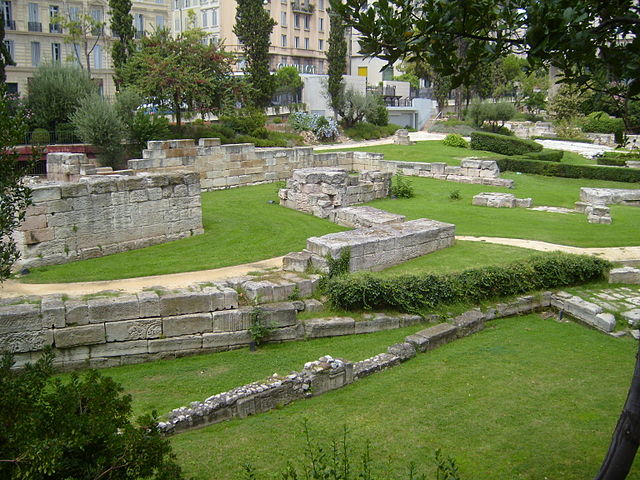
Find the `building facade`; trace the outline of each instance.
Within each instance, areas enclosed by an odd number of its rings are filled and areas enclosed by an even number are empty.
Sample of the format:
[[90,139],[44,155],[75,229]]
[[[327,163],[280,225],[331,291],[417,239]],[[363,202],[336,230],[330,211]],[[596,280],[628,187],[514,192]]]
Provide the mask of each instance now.
[[[16,65],[6,68],[8,91],[22,95],[26,95],[29,82],[38,66],[48,63],[72,63],[86,68],[89,61],[92,77],[98,84],[103,94],[109,96],[114,95],[113,68],[110,52],[111,44],[114,38],[109,27],[110,20],[108,2],[99,0],[85,0],[60,2],[53,0],[1,0],[1,5],[5,20],[5,43]],[[133,0],[132,7],[136,36],[140,36],[156,27],[169,26],[169,9],[168,0],[153,0],[141,1]],[[54,18],[61,17],[80,22],[84,15],[89,15],[95,22],[104,22],[104,29],[88,29],[86,37],[75,42],[71,41],[67,32]],[[87,45],[86,50],[84,44],[85,38]]]

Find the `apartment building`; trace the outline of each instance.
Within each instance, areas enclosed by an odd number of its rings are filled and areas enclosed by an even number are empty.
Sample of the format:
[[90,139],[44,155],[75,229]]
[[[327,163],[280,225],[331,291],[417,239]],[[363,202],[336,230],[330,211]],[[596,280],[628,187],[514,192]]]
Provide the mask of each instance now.
[[[301,73],[316,74],[326,74],[326,54],[329,32],[328,0],[264,0],[264,6],[277,23],[271,35],[270,61],[273,72],[283,66],[295,66]],[[203,29],[211,41],[221,41],[227,51],[241,52],[242,48],[233,32],[237,5],[235,0],[172,0],[172,29],[175,34],[195,26]],[[235,66],[238,70],[242,70],[242,62]]]
[[[78,21],[82,15],[90,15],[94,20],[105,23],[104,29],[88,32],[89,46],[95,45],[89,56],[91,75],[99,85],[102,93],[108,96],[115,94],[110,48],[114,37],[109,27],[109,11],[108,2],[101,0],[85,0],[58,2],[54,0],[0,0],[5,20],[5,43],[16,65],[6,68],[8,90],[23,95],[27,93],[27,86],[37,67],[45,63],[66,62],[80,64],[85,69],[87,61],[82,43],[72,43],[63,28],[52,20],[59,15]],[[140,37],[156,27],[167,27],[170,19],[168,0],[149,0],[141,1],[133,0],[132,7],[136,36]]]

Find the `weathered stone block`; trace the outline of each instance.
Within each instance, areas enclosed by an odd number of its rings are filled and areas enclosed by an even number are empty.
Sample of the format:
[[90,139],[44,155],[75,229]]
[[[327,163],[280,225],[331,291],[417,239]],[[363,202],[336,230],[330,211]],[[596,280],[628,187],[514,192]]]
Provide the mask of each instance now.
[[636,284],[640,284],[640,269],[633,267],[621,267],[621,268],[610,269],[608,279],[609,283],[617,283]]
[[249,307],[245,307],[245,308],[233,310],[213,312],[212,315],[212,330],[215,332],[230,332],[246,330],[251,326],[251,320],[250,311],[253,309]]
[[447,343],[451,342],[457,338],[457,327],[446,323],[442,323],[415,333],[427,339],[427,343],[426,350],[430,350]]
[[98,323],[115,321],[133,319],[139,318],[140,314],[138,299],[135,295],[119,295],[114,297],[94,298],[88,300],[89,318],[89,323]]
[[150,291],[144,291],[137,294],[139,309],[139,318],[160,317],[160,303],[158,294],[154,292]]
[[251,336],[247,330],[240,331],[211,333],[204,333],[202,336],[202,348],[207,349],[222,348],[240,345],[248,345],[252,340]]
[[355,323],[355,334],[370,333],[379,331],[399,328],[400,320],[398,317],[389,317],[382,314],[371,320],[363,320]]
[[628,324],[633,327],[637,327],[640,326],[640,309],[634,309],[620,313],[625,320],[627,320]]
[[387,350],[389,354],[395,355],[402,361],[408,360],[416,355],[416,348],[412,343],[408,342],[403,342],[405,343],[400,343],[389,346]]
[[466,312],[452,319],[451,322],[457,329],[458,337],[464,337],[476,333],[484,328],[485,324],[485,316],[479,309],[475,309]]
[[41,306],[42,324],[43,328],[53,328],[51,327],[60,328],[65,327],[65,305],[60,296],[42,296]]
[[113,322],[105,323],[106,337],[107,342],[115,342],[159,338],[162,334],[162,320],[159,318],[152,318],[148,319],[143,319]]
[[56,347],[61,348],[75,347],[81,345],[92,345],[106,342],[105,328],[104,324],[99,324],[95,325],[89,325],[73,327],[68,327],[54,331],[54,338]]
[[68,300],[63,304],[65,304],[66,322],[69,325],[85,325],[89,323],[89,312],[88,305],[87,301],[77,300]]
[[151,354],[165,352],[175,352],[177,353],[182,351],[197,350],[202,348],[203,340],[201,335],[187,335],[178,337],[159,339],[153,339],[148,341],[148,352]]
[[305,328],[305,335],[309,338],[315,338],[348,335],[355,333],[355,323],[354,319],[347,317],[335,317],[333,318],[327,318],[309,319],[304,322]]
[[114,342],[90,346],[90,355],[92,358],[99,357],[113,357],[146,354],[148,350],[147,341],[145,340],[134,340],[136,341]]
[[205,292],[183,290],[163,294],[160,298],[160,314],[165,317],[177,315],[204,312],[209,312],[211,307],[211,298],[209,294]]
[[52,330],[27,330],[27,331],[4,333],[0,336],[0,352],[21,353],[39,351],[43,349],[44,347],[53,343],[53,337]]
[[169,317],[162,318],[162,327],[163,335],[167,337],[179,336],[198,333],[208,332],[212,331],[212,313],[202,313],[198,314],[193,314]]
[[42,320],[40,316],[40,305],[27,303],[21,304],[0,306],[0,335],[5,333],[29,331],[43,329]]
[[277,327],[284,327],[294,325],[298,322],[296,316],[297,310],[292,302],[284,302],[275,304],[263,305],[258,308],[263,312],[265,321],[270,325]]

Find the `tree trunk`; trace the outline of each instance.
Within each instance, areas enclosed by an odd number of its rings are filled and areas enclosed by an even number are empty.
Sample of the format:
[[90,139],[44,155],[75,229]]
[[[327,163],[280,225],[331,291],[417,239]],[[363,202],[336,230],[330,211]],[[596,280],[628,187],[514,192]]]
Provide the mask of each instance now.
[[636,362],[632,380],[626,401],[614,432],[609,449],[602,464],[601,468],[594,480],[624,480],[627,476],[632,465],[640,442],[640,342],[639,350],[636,356]]
[[83,43],[87,69],[87,73],[89,77],[90,78],[91,78],[90,53],[92,53],[88,51],[88,43],[86,39]]

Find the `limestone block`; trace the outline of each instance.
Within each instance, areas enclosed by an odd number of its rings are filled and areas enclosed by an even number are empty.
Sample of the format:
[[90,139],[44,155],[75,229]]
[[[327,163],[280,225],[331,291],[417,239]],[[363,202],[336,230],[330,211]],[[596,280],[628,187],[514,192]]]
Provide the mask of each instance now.
[[277,328],[268,334],[266,341],[271,342],[279,342],[300,340],[304,339],[305,334],[304,331],[304,326],[300,324],[290,326]]
[[418,334],[413,334],[405,337],[405,343],[409,343],[413,345],[415,350],[418,352],[425,352],[429,346],[429,340],[428,338]]
[[260,310],[263,312],[266,323],[276,327],[284,327],[297,324],[297,318],[296,316],[297,310],[292,302],[285,302],[281,303],[277,303],[259,306]]
[[533,202],[532,198],[516,198],[516,207],[525,208],[531,208],[533,204]]
[[64,302],[65,307],[66,321],[67,325],[85,325],[89,323],[89,312],[88,305],[87,301],[77,300],[68,300]]
[[122,320],[135,319],[139,318],[140,314],[138,299],[135,295],[120,295],[113,297],[94,298],[88,300],[89,318],[89,323],[101,323]]
[[283,270],[288,271],[300,272],[302,273],[307,271],[310,265],[310,260],[311,254],[308,252],[293,252],[284,256],[283,261]]
[[60,349],[62,348],[54,348],[55,357],[54,362],[59,362],[64,365],[73,362],[79,362],[88,360],[90,357],[90,346],[79,346],[77,347]]
[[36,186],[32,188],[31,198],[33,203],[36,204],[43,202],[61,199],[61,191],[59,185],[45,185],[41,186]]
[[333,318],[321,318],[305,320],[305,333],[306,337],[311,338],[329,337],[334,336],[349,335],[355,333],[355,323],[354,319],[347,317],[335,317]]
[[52,241],[55,237],[55,233],[53,228],[47,228],[43,229],[26,231],[24,234],[24,240],[27,245],[32,245]]
[[359,321],[355,323],[355,334],[370,333],[379,331],[399,328],[400,324],[400,319],[397,317],[389,317],[383,314],[378,314],[375,319]]
[[53,337],[52,330],[46,330],[29,330],[18,332],[3,333],[0,337],[0,352],[20,353],[38,351],[42,350],[44,347],[53,343]]
[[601,313],[597,315],[593,320],[589,319],[580,319],[605,332],[612,332],[615,328],[616,324],[616,320],[613,314],[609,313]]
[[323,311],[324,309],[324,305],[319,301],[315,299],[305,299],[304,301],[305,307],[304,311],[309,312],[316,312]]
[[389,354],[397,356],[401,361],[405,361],[416,356],[416,348],[412,343],[408,342],[403,342],[405,343],[400,343],[389,346],[387,350]]
[[209,312],[211,307],[211,298],[209,294],[205,292],[201,292],[185,290],[178,290],[180,291],[171,292],[164,294],[160,297],[160,312],[161,316],[166,317],[176,315],[180,315],[192,313]]
[[117,342],[137,340],[159,338],[162,334],[162,320],[159,318],[151,318],[147,319],[143,319],[114,322],[105,323],[106,337],[106,342]]
[[73,327],[67,327],[60,329],[54,331],[54,338],[56,347],[61,348],[75,347],[81,345],[92,345],[106,342],[105,328],[104,324],[97,324],[95,325],[89,325]]
[[202,349],[203,341],[203,337],[200,335],[186,335],[184,336],[160,339],[153,339],[148,341],[148,352],[151,354],[155,353],[188,351]]
[[243,330],[241,331],[210,333],[204,333],[202,336],[202,348],[207,349],[223,348],[232,346],[243,345],[248,345],[252,340],[251,336],[247,330]]
[[20,304],[0,306],[0,335],[7,333],[40,330],[43,328],[42,320],[40,316],[40,305],[25,303]]
[[633,267],[623,267],[619,268],[616,268],[609,271],[608,283],[613,283],[640,284],[640,269]]
[[99,357],[113,357],[146,354],[148,351],[148,344],[147,340],[132,340],[134,341],[115,342],[90,346],[90,357],[94,358]]
[[137,293],[138,302],[139,306],[139,318],[160,317],[160,306],[159,297],[157,293],[150,291],[145,291]]
[[65,305],[60,296],[42,296],[41,306],[42,324],[43,328],[53,328],[51,327],[60,328],[65,327]]
[[251,317],[250,313],[253,308],[247,307],[240,309],[215,312],[212,313],[212,330],[215,332],[231,332],[247,330],[251,325]]
[[640,309],[634,309],[624,312],[621,313],[622,317],[628,322],[630,326],[635,327],[636,327],[640,326]]
[[418,332],[415,334],[424,337],[427,341],[426,350],[430,350],[436,348],[441,345],[451,342],[457,338],[457,327],[447,323],[442,323]]
[[194,314],[166,317],[162,318],[162,331],[164,336],[169,337],[179,336],[198,333],[208,332],[212,331],[212,313],[196,313]]
[[457,329],[457,333],[459,337],[467,336],[476,333],[484,328],[485,324],[485,315],[478,309],[473,309],[462,314],[452,319],[451,322]]

